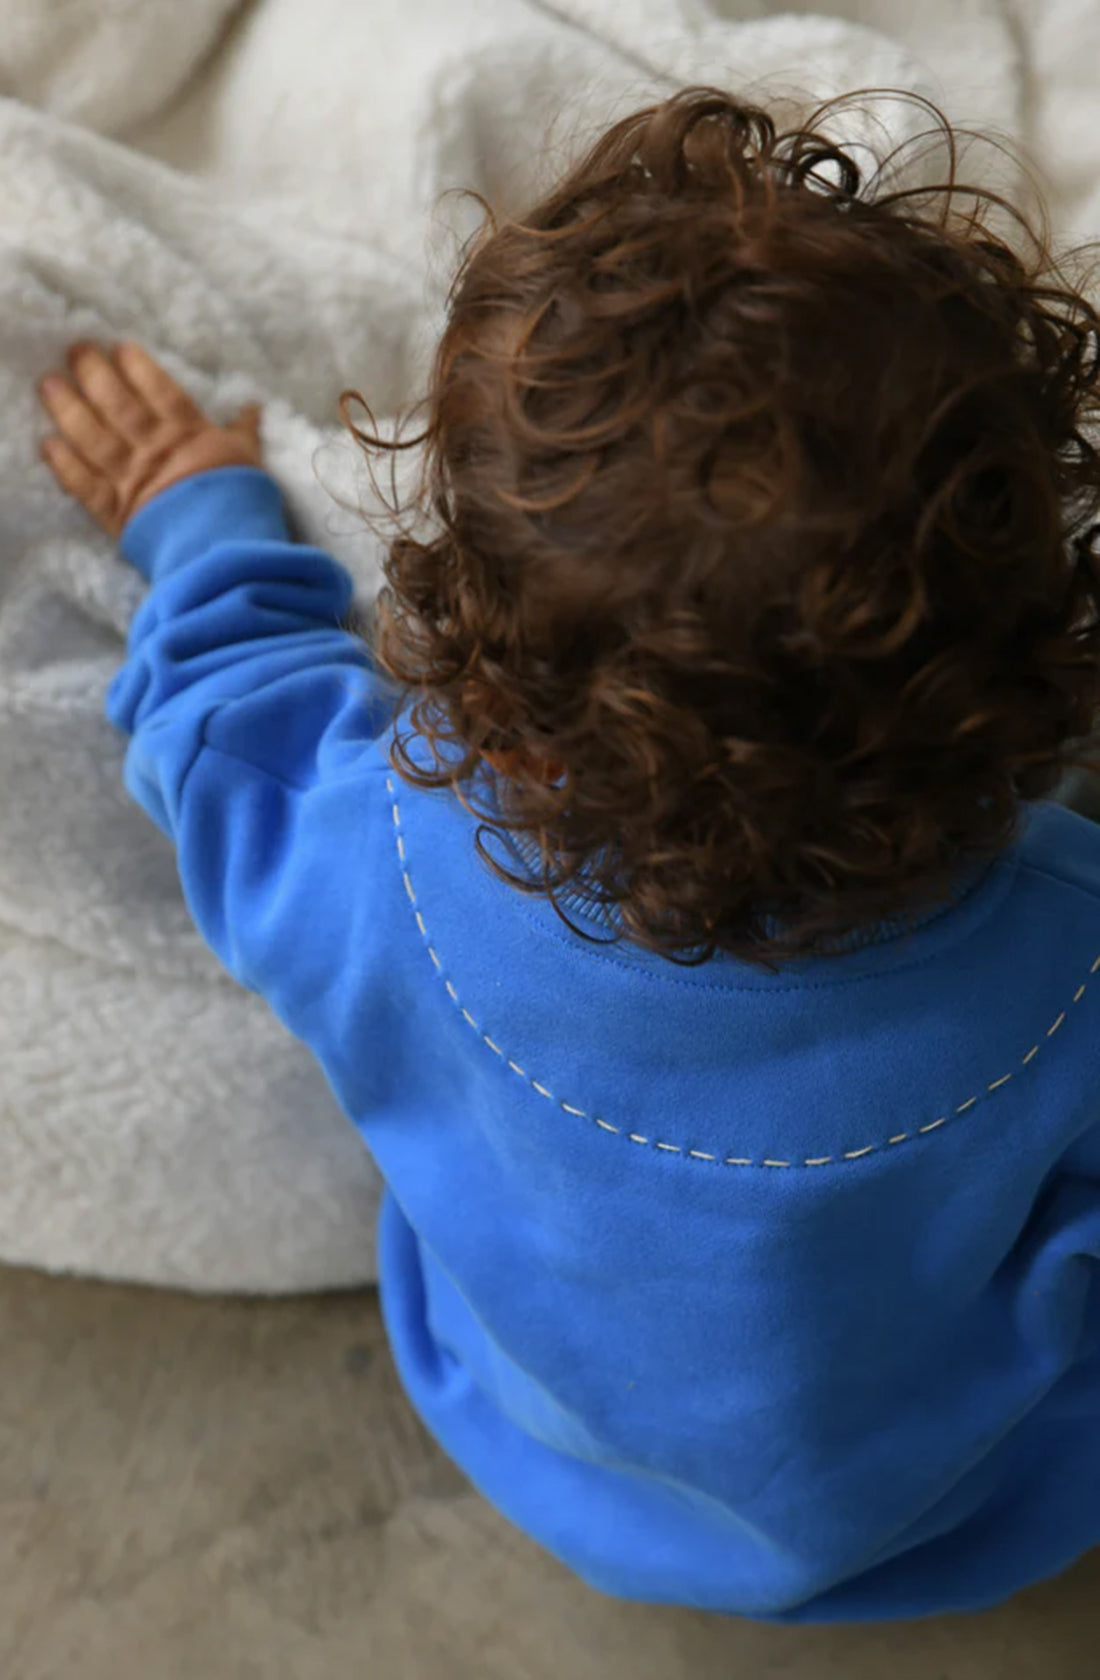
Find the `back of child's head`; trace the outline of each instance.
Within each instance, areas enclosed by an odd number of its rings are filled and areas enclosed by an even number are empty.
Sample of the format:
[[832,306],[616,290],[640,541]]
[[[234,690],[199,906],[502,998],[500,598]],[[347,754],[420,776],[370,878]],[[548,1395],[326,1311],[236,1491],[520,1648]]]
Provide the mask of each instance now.
[[[453,291],[428,403],[426,495],[435,530],[393,542],[376,634],[381,663],[408,688],[413,732],[395,747],[397,767],[422,786],[452,785],[491,828],[527,835],[542,864],[537,890],[616,905],[624,937],[685,961],[724,951],[767,961],[829,949],[853,932],[940,901],[969,862],[995,856],[1014,836],[1021,801],[1046,793],[1093,718],[1100,637],[1093,525],[1100,499],[1100,462],[1086,434],[1098,406],[1097,315],[1020,220],[1020,239],[993,232],[989,198],[954,181],[905,190],[881,168],[869,183],[816,124],[782,136],[767,116],[717,92],[693,90],[617,124],[529,215],[492,224],[469,251]],[[531,878],[483,847],[496,869],[521,885]]]

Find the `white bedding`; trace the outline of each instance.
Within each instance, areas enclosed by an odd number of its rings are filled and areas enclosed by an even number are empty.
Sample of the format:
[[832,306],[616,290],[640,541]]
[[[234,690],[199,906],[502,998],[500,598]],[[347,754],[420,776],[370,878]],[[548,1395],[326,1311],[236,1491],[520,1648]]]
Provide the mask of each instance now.
[[110,548],[54,490],[37,460],[34,382],[75,335],[141,337],[218,412],[259,395],[272,462],[304,532],[344,557],[368,596],[377,578],[378,540],[324,494],[316,475],[344,501],[370,492],[331,420],[340,388],[357,384],[382,414],[418,393],[456,237],[468,212],[443,189],[473,184],[500,202],[520,201],[610,114],[665,86],[705,79],[797,104],[870,83],[911,86],[1031,147],[1047,176],[1059,227],[1078,236],[1100,227],[1100,111],[1088,70],[1100,59],[1100,11],[1091,0],[842,0],[785,13],[744,0],[260,0],[242,10],[222,0],[6,0],[0,15],[0,345],[0,705],[0,1259],[203,1289],[283,1291],[358,1283],[373,1275],[374,1173],[307,1056],[206,955],[188,926],[167,844],[126,801],[119,783],[120,745],[100,717],[104,692],[138,588]]

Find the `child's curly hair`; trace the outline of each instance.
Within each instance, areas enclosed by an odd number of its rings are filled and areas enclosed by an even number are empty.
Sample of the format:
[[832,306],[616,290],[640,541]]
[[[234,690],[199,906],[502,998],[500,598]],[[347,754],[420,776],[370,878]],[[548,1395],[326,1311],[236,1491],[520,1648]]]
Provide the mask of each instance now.
[[[996,195],[958,185],[953,133],[936,112],[952,161],[944,185],[891,190],[882,166],[869,183],[817,120],[793,133],[717,90],[691,90],[619,122],[528,216],[492,223],[468,252],[453,289],[428,403],[426,503],[436,534],[393,541],[375,631],[376,658],[404,689],[412,732],[395,738],[394,766],[420,787],[452,786],[483,822],[477,845],[498,875],[555,900],[564,887],[617,910],[623,937],[680,961],[703,962],[719,950],[767,963],[827,949],[855,930],[945,899],[962,863],[993,856],[1012,839],[1020,801],[1050,790],[1074,740],[1089,732],[1097,697],[1100,459],[1086,433],[1098,410],[1098,315],[1019,216],[1027,255],[990,227]],[[512,868],[485,846],[486,830],[528,835],[542,869]]]

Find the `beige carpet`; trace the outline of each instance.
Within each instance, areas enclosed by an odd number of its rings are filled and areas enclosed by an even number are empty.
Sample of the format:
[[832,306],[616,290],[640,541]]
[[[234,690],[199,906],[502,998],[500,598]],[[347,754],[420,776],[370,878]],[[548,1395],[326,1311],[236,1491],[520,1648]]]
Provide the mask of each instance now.
[[0,1398],[0,1677],[4,1680],[464,1680],[982,1680],[1089,1680],[1100,1668],[1100,1553],[1063,1580],[988,1616],[880,1628],[789,1630],[614,1603],[588,1591],[489,1512],[425,1437],[399,1395],[372,1295],[261,1302],[215,1301],[0,1271],[0,1332],[5,1350]]

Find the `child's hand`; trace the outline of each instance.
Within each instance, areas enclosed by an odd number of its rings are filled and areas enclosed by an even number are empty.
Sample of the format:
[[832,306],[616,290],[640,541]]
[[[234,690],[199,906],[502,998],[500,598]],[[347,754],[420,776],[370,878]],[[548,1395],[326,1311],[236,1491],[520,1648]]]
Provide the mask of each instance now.
[[77,344],[69,353],[69,377],[51,373],[39,385],[39,395],[58,431],[42,444],[42,454],[63,489],[76,498],[107,532],[116,538],[136,511],[160,491],[179,480],[210,469],[232,465],[261,466],[258,407],[247,407],[229,426],[219,426],[210,421],[163,368],[137,344],[123,342],[110,354],[91,344]]

